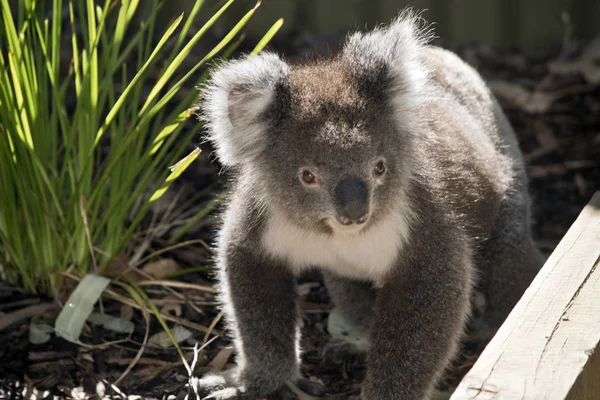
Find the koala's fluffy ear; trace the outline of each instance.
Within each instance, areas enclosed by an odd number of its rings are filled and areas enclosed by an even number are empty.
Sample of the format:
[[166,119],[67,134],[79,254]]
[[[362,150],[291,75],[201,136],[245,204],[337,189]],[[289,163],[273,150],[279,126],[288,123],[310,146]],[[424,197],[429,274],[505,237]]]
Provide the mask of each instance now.
[[282,111],[275,103],[281,100],[281,95],[289,84],[289,67],[276,54],[264,52],[259,55],[246,59],[227,62],[215,70],[204,91],[204,97],[200,104],[200,114],[204,121],[208,130],[208,139],[215,147],[217,155],[223,166],[233,166],[247,162],[260,153],[261,149],[268,145],[268,139],[265,133],[265,125],[272,116],[267,115],[271,110],[275,113]]
[[392,98],[398,107],[411,107],[420,98],[427,80],[428,71],[421,61],[421,50],[431,38],[431,31],[424,27],[424,20],[408,9],[401,13],[399,17],[386,26],[381,27],[367,33],[355,33],[348,37],[343,50],[343,56],[350,64],[352,70],[362,82],[367,94],[377,99]]

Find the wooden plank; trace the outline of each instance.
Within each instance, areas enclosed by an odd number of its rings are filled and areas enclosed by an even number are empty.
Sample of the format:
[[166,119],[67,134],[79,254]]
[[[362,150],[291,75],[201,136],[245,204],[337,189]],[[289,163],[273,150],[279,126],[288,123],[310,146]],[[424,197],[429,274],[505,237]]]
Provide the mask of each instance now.
[[510,400],[514,399],[539,400],[551,399],[600,400],[600,275],[600,192],[597,192],[571,227],[495,336],[453,394],[450,400]]
[[600,396],[600,349],[597,347],[595,352],[591,356],[582,373],[578,378],[577,382],[572,388],[567,397],[567,400],[579,400],[598,399]]

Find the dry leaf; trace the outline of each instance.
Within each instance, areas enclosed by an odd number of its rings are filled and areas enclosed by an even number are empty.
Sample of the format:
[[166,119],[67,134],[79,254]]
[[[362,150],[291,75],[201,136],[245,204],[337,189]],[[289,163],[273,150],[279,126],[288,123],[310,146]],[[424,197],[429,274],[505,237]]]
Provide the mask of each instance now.
[[142,269],[143,271],[157,279],[161,279],[167,276],[175,273],[180,270],[178,263],[171,259],[166,258],[146,264]]
[[50,340],[51,334],[55,331],[51,326],[47,324],[41,319],[37,317],[33,317],[31,321],[29,328],[29,342],[33,344],[41,344],[45,343]]
[[[162,331],[150,337],[148,341],[148,345],[157,347],[166,348],[173,346],[173,343],[165,331]],[[176,325],[170,330],[176,342],[180,343],[192,337],[192,332],[184,327],[179,325]]]
[[0,316],[0,331],[13,324],[31,317],[44,314],[43,313],[47,310],[56,306],[54,303],[43,303],[29,306]]
[[551,72],[558,75],[566,75],[574,73],[579,73],[584,77],[586,81],[594,85],[596,84],[600,84],[600,38],[597,38],[589,44],[579,58],[572,60],[559,60],[549,63],[548,67]]
[[300,297],[304,297],[308,295],[313,288],[317,288],[321,285],[317,282],[309,282],[305,283],[299,284],[297,290],[298,290],[298,294]]
[[114,332],[131,334],[134,330],[134,324],[130,321],[119,318],[114,317],[108,314],[98,313],[93,313],[88,317],[88,321],[96,325],[101,325],[106,329]]
[[556,99],[551,93],[541,92],[531,92],[518,84],[505,81],[498,80],[494,81],[490,81],[489,85],[493,92],[497,96],[510,106],[521,109],[526,112],[534,114],[546,112]]
[[537,159],[555,151],[559,148],[559,144],[552,130],[548,124],[540,120],[536,120],[534,124],[534,134],[540,146],[529,153],[524,155],[525,160],[527,164],[530,164]]
[[222,348],[209,364],[210,372],[217,372],[222,371],[234,350],[233,346],[229,346]]
[[531,91],[518,84],[501,80],[493,80],[488,82],[490,88],[499,99],[503,100],[506,105],[519,109],[530,114],[542,114],[549,110],[555,102],[564,97],[575,94],[593,91],[596,87],[589,85],[574,85],[551,92]]
[[204,249],[200,250],[201,249],[187,248],[181,248],[176,250],[177,257],[182,260],[185,264],[194,265],[201,265],[206,263],[210,261],[210,258],[206,256],[206,252]]
[[121,253],[116,256],[113,259],[108,265],[105,272],[107,276],[115,276],[122,275],[134,282],[138,282],[148,279],[142,273],[135,268],[131,267],[129,260],[129,255],[125,253]]
[[342,339],[350,341],[354,341],[358,342],[365,338],[363,333],[356,330],[343,316],[341,312],[338,308],[333,308],[330,312],[328,318],[327,325],[327,329],[331,336],[335,339]]
[[528,173],[529,177],[533,179],[540,178],[545,178],[549,176],[559,176],[564,175],[567,171],[566,165],[561,164],[553,164],[549,165],[538,166],[534,165],[528,167]]
[[176,317],[181,317],[182,313],[182,309],[180,304],[174,303],[167,303],[161,308],[161,312],[164,314],[170,314],[178,316]]
[[128,321],[130,321],[133,317],[133,309],[130,305],[122,303],[120,307],[120,315],[121,319]]
[[541,147],[550,149],[554,149],[558,147],[558,142],[552,130],[548,124],[541,120],[536,120],[534,124],[535,131],[534,132],[537,140]]
[[575,186],[577,187],[579,194],[579,195],[583,197],[587,192],[587,184],[585,180],[580,173],[577,173],[574,177]]

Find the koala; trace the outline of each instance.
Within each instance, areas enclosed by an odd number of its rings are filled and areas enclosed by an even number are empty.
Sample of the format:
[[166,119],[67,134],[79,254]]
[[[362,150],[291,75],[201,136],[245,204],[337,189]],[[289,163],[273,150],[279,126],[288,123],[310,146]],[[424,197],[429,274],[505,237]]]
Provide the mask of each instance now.
[[271,52],[219,64],[205,87],[200,107],[208,141],[214,146],[217,157],[232,178],[217,242],[216,277],[228,327],[235,345],[237,367],[223,374],[204,375],[198,386],[211,399],[256,399],[279,391],[289,380],[314,395],[324,390],[301,376],[299,314],[295,278],[305,270],[320,269],[333,302],[352,325],[367,334],[365,375],[360,397],[366,400],[427,399],[460,345],[471,314],[471,300],[477,288],[485,298],[484,323],[492,332],[500,326],[544,262],[532,239],[527,176],[517,138],[496,100],[477,72],[453,53],[430,44],[431,29],[413,12],[404,12],[387,25],[349,35],[340,53],[329,58],[290,64]]

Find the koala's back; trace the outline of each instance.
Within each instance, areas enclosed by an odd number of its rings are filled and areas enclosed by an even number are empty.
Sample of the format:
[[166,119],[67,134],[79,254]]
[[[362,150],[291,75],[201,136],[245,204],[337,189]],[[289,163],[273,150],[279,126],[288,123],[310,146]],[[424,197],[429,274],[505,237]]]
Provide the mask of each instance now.
[[502,154],[510,158],[513,164],[519,168],[523,165],[521,152],[514,132],[493,95],[477,71],[460,58],[454,53],[437,47],[429,46],[423,54],[426,64],[432,67],[430,79],[438,85],[438,91],[447,96],[451,95],[458,103],[468,111],[471,117],[480,118],[479,121],[484,129],[481,133],[486,134],[495,145],[495,149]]
[[490,90],[476,71],[452,52],[429,45],[422,53],[423,62],[429,69],[430,92],[418,115],[424,122],[421,134],[425,136],[417,150],[417,159],[422,161],[417,167],[417,176],[440,203],[445,203],[448,211],[476,238],[485,238],[491,234],[501,211],[501,204],[509,191],[519,191],[527,202],[526,179],[522,156],[515,134]]

